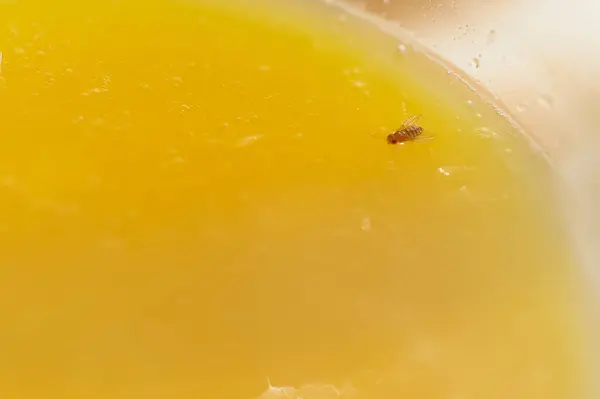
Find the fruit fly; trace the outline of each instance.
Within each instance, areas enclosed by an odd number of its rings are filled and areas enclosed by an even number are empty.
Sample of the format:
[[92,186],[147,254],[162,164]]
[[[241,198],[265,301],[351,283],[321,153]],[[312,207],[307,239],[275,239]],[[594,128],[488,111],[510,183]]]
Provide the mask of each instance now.
[[427,141],[432,139],[432,137],[420,137],[424,130],[424,129],[416,123],[421,119],[422,115],[414,115],[402,122],[402,126],[394,132],[387,135],[387,144],[395,144],[402,143],[408,141],[413,141],[418,142],[423,141]]

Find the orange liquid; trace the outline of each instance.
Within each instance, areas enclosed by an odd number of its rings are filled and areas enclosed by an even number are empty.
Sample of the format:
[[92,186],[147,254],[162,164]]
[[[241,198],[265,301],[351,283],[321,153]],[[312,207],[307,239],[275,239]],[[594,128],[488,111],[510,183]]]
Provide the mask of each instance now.
[[[324,7],[266,3],[143,1],[24,3],[0,4],[2,68],[0,76],[0,344],[0,396],[4,398],[287,398],[404,398],[569,399],[581,396],[584,388],[577,299],[572,264],[553,206],[550,170],[503,119],[439,67],[415,52],[398,53],[396,41]],[[388,146],[384,137],[412,114],[420,114],[429,142]]]

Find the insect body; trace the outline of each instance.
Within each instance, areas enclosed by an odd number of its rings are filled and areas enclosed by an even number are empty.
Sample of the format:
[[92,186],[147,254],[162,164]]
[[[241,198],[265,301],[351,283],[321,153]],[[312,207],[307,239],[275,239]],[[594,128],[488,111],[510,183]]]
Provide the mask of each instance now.
[[388,144],[395,144],[402,143],[408,141],[423,141],[431,139],[431,137],[427,138],[420,137],[424,130],[421,126],[417,125],[417,123],[420,119],[422,115],[414,115],[404,121],[401,127],[392,133],[387,136],[387,140]]
[[390,144],[395,144],[411,140],[414,140],[421,135],[423,131],[422,127],[417,125],[416,123],[420,119],[421,115],[414,115],[403,122],[402,126],[397,130],[387,136],[387,142]]

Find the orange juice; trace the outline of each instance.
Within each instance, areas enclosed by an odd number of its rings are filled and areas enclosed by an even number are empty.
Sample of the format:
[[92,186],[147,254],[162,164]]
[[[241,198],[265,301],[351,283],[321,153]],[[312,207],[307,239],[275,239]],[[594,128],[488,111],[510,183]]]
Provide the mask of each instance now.
[[[0,397],[5,398],[273,398],[568,399],[581,397],[584,385],[573,261],[554,208],[551,170],[512,126],[441,67],[380,32],[325,6],[287,2],[132,1],[18,2],[0,4],[2,68],[0,74],[0,351]],[[388,146],[384,137],[414,113],[423,115],[420,123],[430,141]]]

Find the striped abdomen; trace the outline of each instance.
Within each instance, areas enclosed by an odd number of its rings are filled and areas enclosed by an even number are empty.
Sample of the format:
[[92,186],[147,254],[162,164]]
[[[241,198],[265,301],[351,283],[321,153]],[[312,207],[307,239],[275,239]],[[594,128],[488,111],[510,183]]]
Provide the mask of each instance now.
[[411,125],[399,130],[389,135],[388,136],[388,143],[394,144],[410,140],[413,140],[419,136],[423,132],[423,128],[417,125]]

